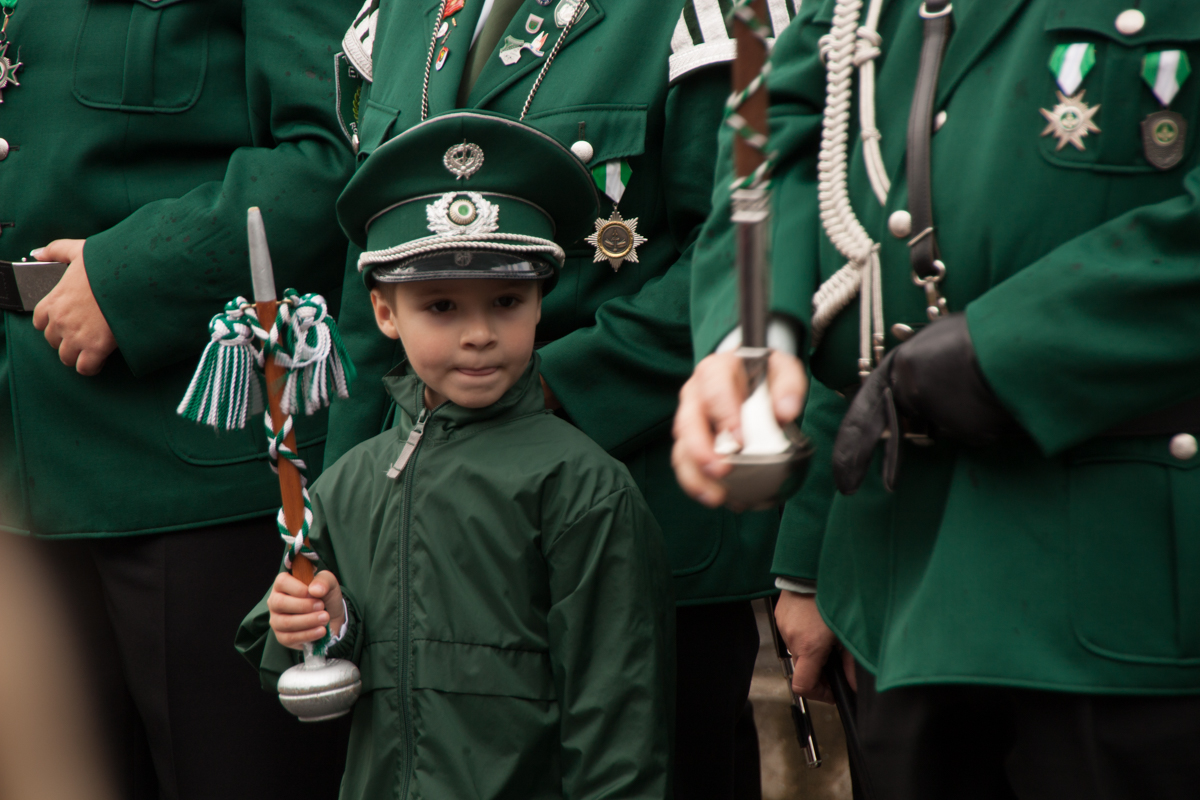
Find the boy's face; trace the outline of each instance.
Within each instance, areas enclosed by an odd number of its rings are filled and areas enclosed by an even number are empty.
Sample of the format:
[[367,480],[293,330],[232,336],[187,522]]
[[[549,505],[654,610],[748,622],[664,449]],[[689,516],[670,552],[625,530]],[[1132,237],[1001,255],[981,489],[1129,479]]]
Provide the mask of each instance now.
[[541,312],[540,281],[508,281],[497,279],[445,279],[380,285],[371,290],[371,299],[379,329],[390,338],[400,338],[413,369],[427,386],[425,402],[431,409],[447,399],[465,408],[481,408],[496,402],[521,376],[532,355],[536,328]]

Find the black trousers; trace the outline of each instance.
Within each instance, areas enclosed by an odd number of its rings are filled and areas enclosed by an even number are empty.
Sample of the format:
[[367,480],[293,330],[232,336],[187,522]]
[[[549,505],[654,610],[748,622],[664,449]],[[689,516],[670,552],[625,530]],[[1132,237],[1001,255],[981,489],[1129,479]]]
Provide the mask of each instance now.
[[1122,696],[1073,694],[993,687],[935,685],[876,692],[873,676],[859,667],[856,716],[866,762],[878,800],[1168,800],[1200,797],[1200,696]]
[[302,724],[285,711],[273,695],[262,690],[256,672],[233,648],[238,623],[270,587],[283,552],[272,517],[260,519],[166,534],[95,540],[42,540],[41,550],[57,575],[85,657],[86,672],[119,797],[135,800],[201,800],[335,798],[344,766],[349,717],[330,723]]
[[674,788],[676,800],[757,800],[761,794],[757,736],[748,696],[759,646],[759,636],[751,601],[680,607],[676,610],[677,671]]

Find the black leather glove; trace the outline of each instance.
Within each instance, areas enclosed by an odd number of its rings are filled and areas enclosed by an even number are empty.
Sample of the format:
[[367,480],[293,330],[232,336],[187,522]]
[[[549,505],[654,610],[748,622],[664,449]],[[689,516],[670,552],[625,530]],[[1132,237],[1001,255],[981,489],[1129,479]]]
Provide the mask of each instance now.
[[855,396],[843,420],[833,449],[833,472],[838,491],[851,495],[862,485],[876,446],[886,429],[891,433],[886,445],[883,472],[885,489],[892,491],[899,464],[901,434],[900,417],[929,432],[931,436],[977,446],[990,444],[1003,435],[1020,432],[1018,424],[1000,403],[980,372],[964,314],[957,313],[933,323],[887,354],[868,377]]

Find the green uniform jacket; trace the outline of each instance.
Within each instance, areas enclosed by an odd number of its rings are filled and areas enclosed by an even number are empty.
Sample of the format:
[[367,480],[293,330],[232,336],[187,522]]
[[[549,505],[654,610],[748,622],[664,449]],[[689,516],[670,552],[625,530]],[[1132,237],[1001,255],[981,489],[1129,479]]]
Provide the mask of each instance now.
[[[636,263],[628,261],[615,273],[607,262],[593,263],[594,249],[581,240],[566,249],[568,258],[557,287],[546,298],[538,334],[543,374],[573,423],[628,466],[665,533],[680,604],[752,597],[772,592],[769,568],[778,516],[773,512],[739,516],[705,509],[684,496],[670,468],[671,426],[679,389],[693,367],[688,304],[692,243],[710,207],[717,129],[731,82],[725,63],[733,53],[716,0],[645,2],[638,0],[589,0],[589,8],[565,39],[524,120],[570,146],[582,136],[594,147],[593,167],[624,158],[632,169],[619,212],[638,221],[638,232],[648,238]],[[364,19],[359,28],[374,30],[370,83],[364,87],[359,106],[360,160],[386,140],[420,121],[422,82],[440,1],[426,0],[417,6],[383,0],[373,29]],[[359,274],[352,268],[347,272],[341,326],[361,376],[357,386],[370,386],[399,358],[396,348],[379,337]],[[544,60],[524,51],[517,65],[507,66],[490,54],[466,105],[518,117]],[[430,72],[430,114],[454,109],[469,42],[483,3],[469,0],[447,42],[450,53],[442,69]],[[379,432],[386,410],[386,397],[373,406],[358,403],[333,409],[327,464],[356,443]],[[560,32],[553,19],[556,6],[525,0],[505,33],[529,42],[525,26],[531,15],[542,17],[548,55]],[[779,29],[788,23],[787,3],[772,1]],[[603,199],[603,214],[607,219],[612,203]]]
[[[1200,394],[1200,172],[1197,168],[1200,80],[1193,74],[1170,104],[1189,124],[1183,162],[1166,172],[1150,166],[1143,153],[1140,121],[1162,107],[1140,74],[1146,54],[1179,48],[1200,64],[1200,3],[1164,0],[1143,1],[1144,28],[1133,36],[1119,33],[1113,22],[1131,4],[1112,0],[1019,0],[954,2],[955,27],[942,68],[935,109],[948,115],[932,142],[932,195],[950,310],[965,311],[984,376],[1030,435],[987,448],[906,446],[896,493],[883,491],[876,468],[856,496],[832,498],[827,525],[820,524],[832,489],[816,487],[785,536],[790,563],[775,563],[777,573],[818,579],[818,605],[844,642],[885,688],[930,682],[974,682],[1086,692],[1200,692],[1200,457],[1176,459],[1165,437],[1096,438],[1114,425]],[[783,159],[775,187],[774,298],[778,310],[807,326],[814,289],[844,263],[820,228],[815,168],[826,87],[817,41],[829,31],[833,2],[812,2],[779,42],[771,81],[774,141]],[[873,197],[859,145],[851,149],[850,194],[856,213],[881,249],[886,324],[924,322],[923,293],[912,285],[906,240],[888,234],[887,216],[906,207],[905,137],[923,30],[916,0],[884,4],[876,101],[884,161],[893,184],[884,207]],[[1095,65],[1081,83],[1087,102],[1101,106],[1082,151],[1040,135],[1057,100],[1049,61],[1057,44],[1094,43]],[[731,233],[719,222],[723,200],[697,254],[694,303],[698,351],[706,353],[733,324],[732,286],[708,279],[731,263]],[[816,378],[839,390],[857,384],[858,301],[832,324],[809,361]],[[826,443],[832,439],[844,401],[816,398]]]
[[[545,412],[535,359],[515,386],[494,405],[471,411],[446,402],[428,414],[422,439],[398,480],[385,476],[423,408],[423,384],[402,366],[385,380],[403,422],[346,453],[313,487],[313,546],[343,585],[354,622],[332,651],[360,665],[364,691],[356,705],[341,798],[423,798],[430,800],[565,798],[666,798],[674,653],[669,570],[658,527],[626,470],[579,431]],[[244,622],[237,642],[272,690],[280,672],[294,662],[296,653],[280,646],[269,631],[264,600]]]
[[[266,0],[25,0],[8,23],[9,58],[21,53],[20,85],[4,88],[0,133],[13,148],[0,164],[0,224],[0,258],[15,260],[56,238],[86,238],[85,262],[92,289],[119,345],[98,377],[82,377],[63,365],[26,314],[4,313],[0,334],[0,528],[52,535],[103,536],[163,531],[268,513],[279,504],[277,480],[267,467],[261,419],[242,431],[221,434],[175,417],[177,407],[208,337],[207,322],[234,295],[251,295],[245,227],[247,207],[262,207],[272,248],[278,286],[337,293],[344,251],[332,204],[353,165],[335,115],[334,47],[354,6],[342,0],[329,3],[279,3]],[[309,463],[320,467],[324,417],[297,424]]]

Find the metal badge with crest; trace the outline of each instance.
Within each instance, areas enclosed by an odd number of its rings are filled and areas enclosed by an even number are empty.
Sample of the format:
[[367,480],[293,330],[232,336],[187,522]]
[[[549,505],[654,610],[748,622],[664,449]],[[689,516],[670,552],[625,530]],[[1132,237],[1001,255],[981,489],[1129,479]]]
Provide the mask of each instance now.
[[608,261],[616,272],[626,260],[638,264],[637,247],[647,242],[647,238],[637,232],[638,218],[623,219],[618,208],[633,170],[625,159],[614,159],[601,164],[592,169],[593,180],[598,189],[613,202],[613,210],[607,219],[602,217],[595,220],[595,232],[584,240],[595,248],[594,263]]
[[456,176],[459,180],[469,178],[477,172],[482,167],[484,160],[484,152],[479,146],[471,143],[464,142],[448,149],[443,158],[443,163],[447,170]]
[[1163,108],[1148,115],[1141,124],[1144,155],[1148,162],[1159,170],[1171,169],[1183,159],[1186,144],[1187,124],[1183,116],[1168,108],[1191,73],[1188,54],[1180,49],[1148,53],[1143,60],[1142,78]]

